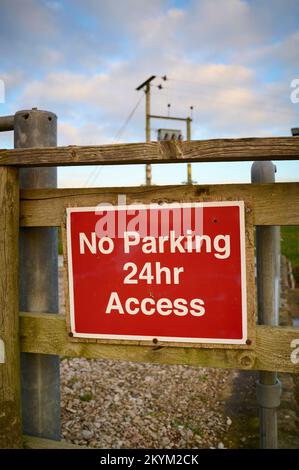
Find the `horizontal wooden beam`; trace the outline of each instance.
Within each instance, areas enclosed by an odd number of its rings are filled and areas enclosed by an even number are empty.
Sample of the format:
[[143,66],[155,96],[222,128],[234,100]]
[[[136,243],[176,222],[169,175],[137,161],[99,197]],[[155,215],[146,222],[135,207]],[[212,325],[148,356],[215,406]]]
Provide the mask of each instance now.
[[178,142],[174,141],[164,142],[137,143],[95,146],[76,146],[45,148],[0,149],[0,165],[11,165],[23,167],[81,165],[90,165],[99,164],[103,165],[126,164],[201,162],[211,162],[267,160],[295,160],[299,158],[299,139],[292,137],[270,137],[264,138],[218,139]]
[[184,364],[196,366],[253,370],[262,370],[299,373],[299,363],[295,364],[291,361],[291,354],[293,350],[291,346],[291,341],[299,338],[299,330],[294,328],[265,326],[257,326],[256,333],[255,347],[251,350],[221,349],[211,349],[184,347],[162,347],[134,345],[107,344],[90,342],[86,343],[72,342],[68,337],[65,319],[64,315],[48,314],[21,313],[21,351],[30,353],[55,354],[66,356],[130,361],[139,362],[174,364]]
[[54,189],[32,190],[21,190],[20,226],[59,226],[63,221],[66,207],[83,206],[96,206],[100,203],[118,204],[118,195],[126,195],[126,203],[175,202],[173,201],[188,202],[204,200],[208,198],[223,199],[240,199],[252,201],[253,211],[253,218],[255,225],[299,225],[299,183],[277,183],[273,184],[208,185],[198,186],[193,185],[165,186],[161,187],[157,186],[145,187],[147,186],[116,188]]
[[180,121],[188,121],[192,122],[192,119],[189,117],[185,118],[169,116],[157,115],[149,115],[150,118],[155,119],[171,120]]
[[23,437],[24,447],[26,449],[84,449],[88,447],[82,446],[81,446],[66,442],[65,440],[57,441],[52,440],[48,439],[31,436],[24,435]]

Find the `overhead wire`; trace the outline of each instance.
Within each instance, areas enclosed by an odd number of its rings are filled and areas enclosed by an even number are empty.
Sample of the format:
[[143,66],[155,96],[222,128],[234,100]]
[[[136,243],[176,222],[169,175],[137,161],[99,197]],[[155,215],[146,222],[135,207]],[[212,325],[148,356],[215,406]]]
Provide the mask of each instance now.
[[[210,78],[206,78],[206,80],[205,81],[203,75],[200,80],[195,80],[181,79],[165,76],[159,76],[158,78],[162,79],[164,81],[176,82],[187,83],[198,85],[204,85],[206,81],[206,84],[210,84]],[[234,88],[234,84],[229,85],[233,88]],[[162,84],[163,88],[165,87]]]
[[[200,99],[204,98],[208,99],[208,95],[207,91],[203,92],[196,90],[196,92],[192,89],[181,88],[177,88],[162,85],[162,94],[164,90],[168,90],[163,94],[166,98],[171,95],[176,98],[185,99],[187,98],[181,95],[192,95],[194,101],[197,97]],[[190,83],[199,85],[203,85],[203,81],[196,81],[180,79],[176,79],[171,77],[165,76],[160,76],[158,77],[164,81],[172,81]],[[247,91],[246,87],[241,86],[237,86],[237,87],[233,84],[230,85],[226,84],[226,89],[222,90],[223,91],[235,92],[238,91]],[[210,91],[213,92],[213,102],[215,103],[219,102],[226,103],[231,97],[220,96],[216,94],[214,89]],[[264,93],[258,93],[256,98],[262,98],[264,103],[266,102]],[[154,91],[154,97],[160,95],[160,92]],[[248,106],[248,104],[244,103],[240,105],[243,107]],[[289,111],[283,110],[280,112],[287,114]],[[222,91],[219,88],[218,91]]]
[[139,99],[134,107],[128,116],[126,120],[119,130],[116,134],[113,140],[114,143],[118,140],[120,136],[124,131],[129,122],[132,118],[140,104],[143,97],[142,93],[141,95],[139,98]]
[[[215,105],[218,103],[229,104],[230,96],[223,96],[213,93],[212,102],[209,96],[208,92],[198,92],[194,93],[193,91],[189,90],[184,90],[180,89],[176,91],[177,89],[173,88],[165,87],[165,94],[162,89],[162,91],[158,91],[154,90],[153,95],[156,99],[160,96],[164,96],[166,100],[175,99],[181,99],[186,100],[186,95],[192,96],[192,101],[197,103],[198,99],[203,100],[207,100]],[[245,102],[246,103],[240,103],[238,106],[239,109],[248,107],[249,104]],[[256,98],[263,98],[263,102],[266,106],[267,102],[264,98],[264,95],[261,94],[256,96]],[[280,110],[280,112],[284,114],[288,114],[288,110]]]
[[[169,103],[171,97],[179,99],[186,99],[186,95],[192,95],[194,101],[197,97],[201,99],[203,97],[207,98],[207,92],[198,92],[198,89],[194,94],[194,90],[182,89],[178,89],[171,86],[165,86],[161,84],[152,86],[158,90],[153,90],[153,97],[164,97],[166,102]],[[143,97],[142,93],[137,102],[127,117],[125,121],[119,129],[116,134],[111,143],[116,143],[125,130],[140,104]],[[103,167],[102,166],[98,166],[91,172],[83,186],[83,187],[94,184],[100,173]],[[165,75],[157,77],[165,81],[178,82],[202,85],[202,81],[189,80],[173,78]],[[213,95],[213,100],[215,103],[220,102],[226,102],[230,97],[221,96],[217,96]],[[189,108],[193,111],[193,107]],[[162,91],[165,90],[165,93]]]
[[[143,96],[142,93],[137,102],[127,117],[125,121],[119,129],[115,135],[111,143],[113,144],[117,142],[125,130],[130,121],[134,115],[142,100]],[[103,168],[102,166],[99,166],[92,170],[92,171],[85,182],[82,187],[86,187],[95,183],[95,182]]]

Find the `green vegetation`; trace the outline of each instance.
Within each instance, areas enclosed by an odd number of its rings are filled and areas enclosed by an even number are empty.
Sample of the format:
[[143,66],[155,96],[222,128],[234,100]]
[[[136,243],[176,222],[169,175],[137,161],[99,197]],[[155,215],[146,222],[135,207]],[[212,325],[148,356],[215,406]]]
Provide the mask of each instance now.
[[299,268],[299,226],[281,226],[281,250],[283,255],[284,255],[291,261],[293,268]]
[[88,392],[84,393],[85,394],[79,396],[79,399],[82,401],[88,402],[92,400],[93,396],[91,392]]
[[68,385],[71,386],[75,384],[79,380],[78,377],[74,376],[70,378],[68,382]]
[[200,375],[199,378],[199,380],[203,381],[207,381],[209,377],[208,376],[207,374],[203,374],[205,375]]
[[63,251],[62,244],[62,240],[61,231],[59,227],[58,232],[58,254],[61,255],[62,255]]

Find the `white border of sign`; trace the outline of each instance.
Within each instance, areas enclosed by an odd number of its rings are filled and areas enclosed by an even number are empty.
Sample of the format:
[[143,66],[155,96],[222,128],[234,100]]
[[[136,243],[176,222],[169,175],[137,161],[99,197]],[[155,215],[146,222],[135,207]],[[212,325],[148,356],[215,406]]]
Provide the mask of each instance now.
[[[241,275],[242,283],[241,287],[242,303],[242,324],[243,338],[239,339],[213,338],[187,338],[177,337],[155,336],[121,335],[105,334],[77,333],[75,330],[74,303],[72,261],[71,230],[70,214],[74,212],[95,212],[100,209],[97,207],[82,207],[66,208],[67,214],[66,228],[67,244],[68,270],[69,294],[70,322],[71,332],[74,338],[118,340],[126,340],[153,341],[154,338],[161,341],[184,343],[195,343],[236,344],[245,344],[248,336],[247,327],[247,301],[246,258],[245,235],[245,218],[244,201],[215,201],[211,202],[178,203],[178,207],[184,208],[197,207],[239,206],[240,215],[240,239],[241,261]],[[153,208],[151,204],[129,204],[131,205],[100,206],[101,211],[122,210],[136,210]],[[170,204],[165,203],[159,206],[160,209],[168,209]]]

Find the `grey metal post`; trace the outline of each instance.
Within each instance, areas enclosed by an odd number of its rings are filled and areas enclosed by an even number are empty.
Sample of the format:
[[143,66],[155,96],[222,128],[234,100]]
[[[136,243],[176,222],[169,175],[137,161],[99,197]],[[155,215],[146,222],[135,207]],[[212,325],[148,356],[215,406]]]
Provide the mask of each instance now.
[[[258,316],[258,324],[275,325],[279,325],[279,303],[280,265],[280,227],[276,226],[258,226],[256,229],[256,252],[257,274]],[[280,404],[281,384],[277,377],[277,373],[261,371],[257,383],[257,398],[260,408],[260,447],[266,449],[272,449],[277,448],[278,444],[277,421],[277,408]],[[271,162],[254,162],[251,169],[251,179],[252,183],[266,183],[275,182],[275,165]]]
[[12,131],[14,128],[14,115],[11,115],[7,116],[0,116],[0,132]]
[[[57,228],[35,227],[33,228],[22,228],[20,234],[20,310],[30,312],[58,312],[58,255]],[[23,432],[27,434],[56,440],[60,440],[60,389],[59,356],[23,353],[21,360]],[[15,148],[26,147],[44,147],[57,145],[57,118],[55,114],[35,108],[17,112],[14,118],[14,142]],[[52,188],[57,186],[57,168],[25,168],[20,170],[20,185],[21,189]]]

